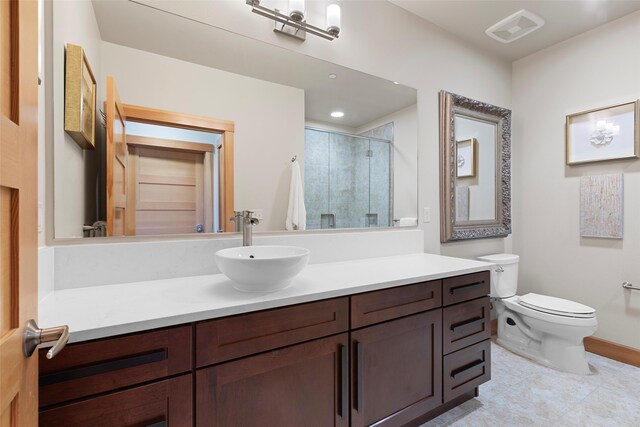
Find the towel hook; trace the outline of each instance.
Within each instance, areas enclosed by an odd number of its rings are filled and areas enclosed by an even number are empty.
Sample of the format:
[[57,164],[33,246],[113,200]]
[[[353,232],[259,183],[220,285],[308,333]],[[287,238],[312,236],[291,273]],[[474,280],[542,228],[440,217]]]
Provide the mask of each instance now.
[[623,281],[622,287],[626,289],[633,290],[640,290],[640,287],[635,286],[631,283],[627,281],[625,281],[624,283]]
[[294,155],[291,159],[291,161],[292,163],[296,161],[297,159],[297,155]]

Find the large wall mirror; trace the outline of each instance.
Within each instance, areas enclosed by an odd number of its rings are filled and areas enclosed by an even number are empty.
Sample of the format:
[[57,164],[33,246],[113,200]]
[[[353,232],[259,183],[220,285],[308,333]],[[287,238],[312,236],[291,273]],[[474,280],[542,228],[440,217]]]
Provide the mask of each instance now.
[[[285,231],[293,160],[299,165],[303,180],[307,230],[347,228],[374,228],[417,225],[417,92],[412,88],[220,29],[206,22],[213,12],[201,8],[225,7],[217,2],[181,1],[76,0],[53,2],[48,7],[46,82],[51,86],[48,145],[53,150],[46,168],[54,179],[52,208],[46,212],[53,217],[54,238],[234,232],[236,227],[228,220],[234,210],[253,210],[261,220],[254,231]],[[95,150],[84,148],[65,131],[65,53],[69,43],[81,47],[95,81],[96,113]],[[343,117],[331,117],[334,112],[344,113]],[[257,19],[248,10],[246,19]]]
[[511,157],[510,141],[511,111],[454,94],[443,91],[439,94],[440,105],[441,189],[441,242],[479,238],[496,237],[504,237],[511,233],[510,190],[510,171]]

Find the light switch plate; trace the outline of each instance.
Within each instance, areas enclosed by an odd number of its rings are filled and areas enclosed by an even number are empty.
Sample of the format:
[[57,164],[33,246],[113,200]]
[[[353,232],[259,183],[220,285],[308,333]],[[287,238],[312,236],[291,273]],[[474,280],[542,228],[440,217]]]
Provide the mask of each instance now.
[[424,207],[423,210],[423,221],[424,223],[428,223],[431,221],[430,214],[430,208],[428,207]]

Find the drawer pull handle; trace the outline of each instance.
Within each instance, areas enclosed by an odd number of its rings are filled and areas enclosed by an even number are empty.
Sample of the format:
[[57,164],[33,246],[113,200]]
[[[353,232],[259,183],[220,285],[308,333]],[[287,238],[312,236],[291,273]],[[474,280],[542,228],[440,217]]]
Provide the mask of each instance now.
[[459,286],[453,287],[450,290],[450,294],[453,295],[457,294],[474,290],[483,286],[484,286],[485,281],[484,280],[482,281],[476,282]]
[[450,325],[450,329],[452,332],[456,332],[465,331],[474,327],[479,324],[484,323],[485,319],[484,317],[476,317],[471,319],[455,324]]
[[355,410],[359,412],[362,410],[363,406],[363,346],[361,342],[356,341],[356,356],[356,389]]
[[451,372],[450,376],[454,379],[464,373],[474,368],[483,364],[484,364],[484,360],[480,359],[479,359],[475,361],[458,369]]
[[340,382],[341,386],[340,395],[340,401],[339,416],[344,419],[346,419],[348,404],[348,356],[346,347],[343,345],[339,345],[340,371]]
[[121,359],[98,363],[82,367],[69,369],[65,370],[41,375],[39,379],[39,386],[46,386],[62,382],[69,381],[96,375],[105,374],[111,372],[162,361],[167,359],[167,350],[158,350],[156,352],[132,356]]

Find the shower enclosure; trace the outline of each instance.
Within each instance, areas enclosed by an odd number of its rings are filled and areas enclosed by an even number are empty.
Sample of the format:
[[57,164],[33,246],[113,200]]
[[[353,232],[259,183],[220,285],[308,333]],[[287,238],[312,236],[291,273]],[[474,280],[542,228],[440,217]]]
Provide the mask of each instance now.
[[307,216],[307,229],[340,228],[389,227],[393,216],[393,202],[392,187],[393,166],[392,141],[306,127],[305,132],[304,187]]

